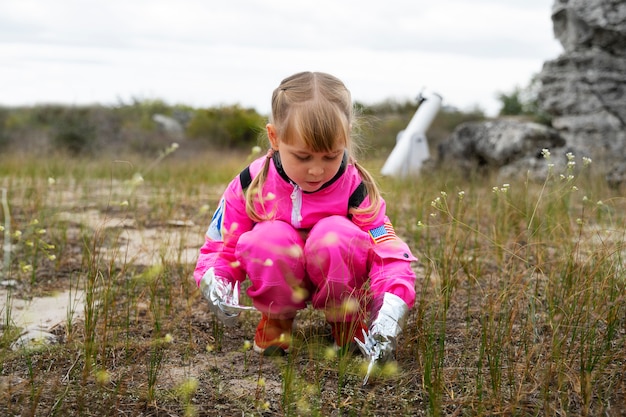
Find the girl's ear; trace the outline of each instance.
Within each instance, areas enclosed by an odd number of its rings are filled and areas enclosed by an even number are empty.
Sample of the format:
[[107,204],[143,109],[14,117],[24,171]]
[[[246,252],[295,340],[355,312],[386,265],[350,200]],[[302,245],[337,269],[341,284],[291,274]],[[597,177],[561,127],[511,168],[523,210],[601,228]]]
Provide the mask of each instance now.
[[278,147],[278,140],[275,127],[270,123],[269,122],[266,126],[267,133],[270,143],[270,144],[273,149],[277,149]]

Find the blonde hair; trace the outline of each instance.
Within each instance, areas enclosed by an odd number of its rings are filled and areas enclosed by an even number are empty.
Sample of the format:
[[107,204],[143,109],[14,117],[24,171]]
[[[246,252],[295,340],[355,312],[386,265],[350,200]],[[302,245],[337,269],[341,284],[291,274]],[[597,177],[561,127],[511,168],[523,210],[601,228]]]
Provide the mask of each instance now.
[[[334,150],[338,144],[344,145],[348,152],[349,160],[357,169],[366,188],[370,201],[369,207],[361,208],[350,208],[350,214],[371,214],[372,219],[377,216],[381,197],[380,192],[372,176],[356,162],[354,142],[351,137],[352,127],[355,120],[351,94],[342,81],[332,75],[320,72],[300,72],[284,79],[272,94],[272,111],[270,122],[275,126],[277,137],[289,145],[298,136],[312,152],[329,152]],[[268,156],[261,171],[252,181],[246,193],[246,212],[253,221],[262,221],[267,219],[255,210],[254,201],[263,201],[262,188],[265,182],[271,161]]]

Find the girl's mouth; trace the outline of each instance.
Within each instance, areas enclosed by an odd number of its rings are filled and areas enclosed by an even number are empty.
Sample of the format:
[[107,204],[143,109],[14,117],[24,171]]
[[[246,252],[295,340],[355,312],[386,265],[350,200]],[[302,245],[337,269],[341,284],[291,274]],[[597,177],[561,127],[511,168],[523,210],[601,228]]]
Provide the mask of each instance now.
[[321,187],[322,183],[321,181],[314,181],[316,182],[307,181],[306,183],[307,187],[311,189],[316,190],[320,187]]

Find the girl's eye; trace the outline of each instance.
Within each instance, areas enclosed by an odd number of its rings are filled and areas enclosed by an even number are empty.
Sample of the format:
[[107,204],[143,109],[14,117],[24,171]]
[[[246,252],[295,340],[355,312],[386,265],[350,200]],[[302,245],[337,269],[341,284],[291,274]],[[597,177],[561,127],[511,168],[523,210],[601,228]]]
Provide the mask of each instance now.
[[343,155],[341,154],[338,154],[334,155],[327,155],[323,158],[329,161],[333,161],[339,158],[340,155]]
[[311,157],[310,155],[304,156],[299,155],[295,155],[296,158],[301,161],[306,161],[310,159]]

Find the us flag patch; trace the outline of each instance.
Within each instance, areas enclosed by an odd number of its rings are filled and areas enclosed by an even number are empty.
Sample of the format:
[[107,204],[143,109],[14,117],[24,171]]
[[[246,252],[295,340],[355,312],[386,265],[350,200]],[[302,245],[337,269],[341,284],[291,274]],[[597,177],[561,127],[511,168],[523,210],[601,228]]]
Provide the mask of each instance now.
[[386,221],[384,224],[376,228],[369,230],[369,233],[375,243],[377,244],[395,239],[396,235],[394,230],[392,224]]

